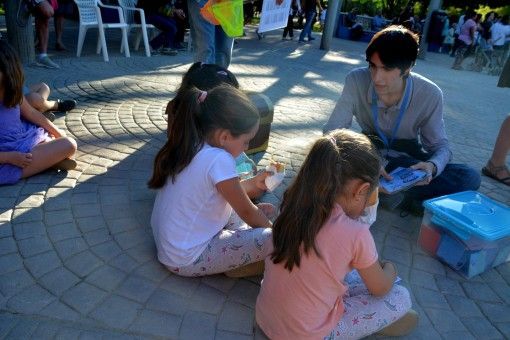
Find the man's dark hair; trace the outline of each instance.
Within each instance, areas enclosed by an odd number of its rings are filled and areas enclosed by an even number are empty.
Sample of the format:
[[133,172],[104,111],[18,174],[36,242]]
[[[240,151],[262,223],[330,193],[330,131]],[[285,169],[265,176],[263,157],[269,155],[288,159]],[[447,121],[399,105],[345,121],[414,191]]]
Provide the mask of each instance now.
[[366,59],[369,63],[373,54],[377,52],[382,63],[389,68],[399,68],[403,74],[403,72],[414,65],[419,51],[419,36],[403,26],[392,25],[376,33],[371,40],[366,50]]

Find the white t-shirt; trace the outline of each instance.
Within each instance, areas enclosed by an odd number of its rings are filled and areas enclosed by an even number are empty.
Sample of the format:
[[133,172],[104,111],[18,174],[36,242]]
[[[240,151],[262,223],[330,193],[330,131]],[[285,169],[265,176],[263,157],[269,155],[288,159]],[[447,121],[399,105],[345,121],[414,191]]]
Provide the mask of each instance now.
[[205,144],[203,148],[197,153],[191,162],[182,172],[177,175],[174,184],[169,178],[164,186],[158,191],[155,201],[151,219],[151,224],[160,262],[168,266],[175,267],[185,266],[194,262],[206,248],[209,242],[227,223],[232,211],[232,207],[215,188],[217,183],[236,177],[235,161],[232,155],[225,150]]
[[510,35],[510,25],[504,25],[500,22],[496,22],[491,28],[491,36],[492,42],[494,46],[502,46],[505,44],[507,35]]

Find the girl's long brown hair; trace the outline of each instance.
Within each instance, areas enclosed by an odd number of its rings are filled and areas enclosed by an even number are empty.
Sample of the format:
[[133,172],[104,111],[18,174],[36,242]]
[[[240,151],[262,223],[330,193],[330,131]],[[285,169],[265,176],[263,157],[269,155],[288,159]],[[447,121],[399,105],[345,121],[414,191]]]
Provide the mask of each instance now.
[[4,96],[2,102],[5,107],[10,108],[22,103],[23,97],[23,92],[24,76],[22,66],[19,58],[15,50],[6,42],[0,40],[0,71],[2,78],[2,84],[0,84],[4,91]]
[[209,91],[203,100],[199,100],[202,92],[194,86],[182,95],[182,102],[177,108],[174,121],[172,125],[167,143],[163,147],[156,156],[152,178],[148,183],[149,187],[155,189],[163,187],[169,177],[174,182],[177,175],[190,164],[193,158],[201,148],[209,135],[217,129],[226,129],[235,137],[249,132],[259,121],[258,110],[246,95],[241,91],[229,85],[221,85]]
[[334,131],[316,141],[304,162],[297,176],[284,194],[280,213],[273,226],[273,240],[274,250],[270,257],[275,264],[283,262],[285,268],[291,271],[295,264],[299,268],[302,252],[307,255],[311,249],[320,257],[320,252],[315,243],[316,236],[330,215],[336,200],[343,191],[345,184],[352,179],[360,179],[371,184],[372,191],[377,186],[380,168],[380,159],[376,149],[367,137],[359,133],[344,129]]

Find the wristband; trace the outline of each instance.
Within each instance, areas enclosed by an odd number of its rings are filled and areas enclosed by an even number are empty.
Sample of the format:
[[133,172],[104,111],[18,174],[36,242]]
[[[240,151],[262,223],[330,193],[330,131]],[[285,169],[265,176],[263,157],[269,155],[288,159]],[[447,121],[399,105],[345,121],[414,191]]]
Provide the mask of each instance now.
[[437,173],[437,167],[435,163],[431,161],[425,161],[432,164],[433,166],[432,175],[431,173],[432,177],[435,177]]

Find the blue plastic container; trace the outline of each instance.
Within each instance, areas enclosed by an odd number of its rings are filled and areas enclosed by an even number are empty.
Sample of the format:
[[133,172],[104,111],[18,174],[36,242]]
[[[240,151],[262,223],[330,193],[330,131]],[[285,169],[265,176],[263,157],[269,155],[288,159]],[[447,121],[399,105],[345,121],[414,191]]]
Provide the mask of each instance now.
[[[428,200],[424,202],[425,212],[420,232],[419,243],[426,252],[430,253],[431,249],[437,249],[432,255],[438,258],[463,275],[469,278],[479,274],[490,268],[510,260],[510,207],[495,201],[475,191],[465,191]],[[437,247],[433,248],[427,246],[430,242],[431,228],[440,235],[439,241],[435,240]]]

